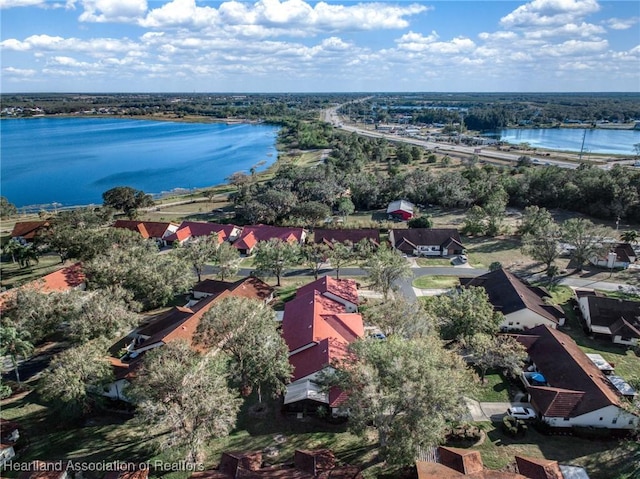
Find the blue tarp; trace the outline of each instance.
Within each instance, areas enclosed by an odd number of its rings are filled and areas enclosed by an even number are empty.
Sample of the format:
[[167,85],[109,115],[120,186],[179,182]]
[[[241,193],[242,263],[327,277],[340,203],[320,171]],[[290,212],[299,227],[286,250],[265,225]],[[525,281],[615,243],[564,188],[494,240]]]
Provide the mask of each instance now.
[[531,375],[530,379],[536,382],[543,383],[547,382],[546,381],[545,377],[541,374],[539,373],[535,373]]

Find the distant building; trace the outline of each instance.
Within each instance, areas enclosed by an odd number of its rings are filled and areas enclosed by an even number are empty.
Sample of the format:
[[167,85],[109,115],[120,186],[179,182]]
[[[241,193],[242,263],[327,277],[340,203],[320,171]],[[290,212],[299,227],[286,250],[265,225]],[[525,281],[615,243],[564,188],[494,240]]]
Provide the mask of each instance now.
[[613,343],[630,346],[634,346],[640,343],[640,302],[604,297],[599,292],[580,290],[575,291],[579,307],[587,327],[591,333],[609,338]]
[[414,228],[408,229],[392,229],[389,233],[389,240],[393,248],[405,254],[417,256],[436,257],[436,256],[443,257],[464,254],[464,249],[458,231],[454,229]]
[[406,221],[413,218],[414,214],[415,208],[413,204],[405,200],[398,200],[390,203],[387,208],[387,214],[393,217],[396,217]]

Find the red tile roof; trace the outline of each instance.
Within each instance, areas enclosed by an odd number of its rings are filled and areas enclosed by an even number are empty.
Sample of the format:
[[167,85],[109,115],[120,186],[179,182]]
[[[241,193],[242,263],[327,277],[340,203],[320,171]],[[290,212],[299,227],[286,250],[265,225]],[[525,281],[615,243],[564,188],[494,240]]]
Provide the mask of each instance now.
[[537,336],[536,340],[526,350],[539,371],[547,380],[548,386],[529,388],[533,404],[545,415],[552,417],[576,417],[611,405],[623,408],[620,395],[607,378],[568,335],[549,327],[541,325],[531,329],[516,337]]
[[233,244],[234,247],[240,250],[247,250],[249,251],[254,248],[258,241],[255,236],[254,232],[250,231],[245,235],[241,234],[238,240],[236,240]]
[[293,382],[310,375],[323,369],[330,364],[334,360],[342,359],[347,355],[348,343],[335,339],[324,338],[311,347],[303,350],[289,357],[290,363],[294,368],[293,375],[291,379]]
[[223,453],[218,469],[199,472],[195,472],[189,479],[230,479],[234,478],[255,479],[362,479],[359,469],[354,466],[339,464],[332,451],[326,450],[296,450],[293,463],[269,466],[263,466],[262,451],[243,452],[239,451]]
[[356,282],[350,279],[335,279],[329,276],[323,276],[317,280],[302,287],[297,290],[296,296],[306,294],[311,291],[315,290],[321,293],[321,294],[330,293],[351,303],[357,305],[359,301]]
[[222,224],[202,222],[197,222],[183,221],[176,232],[164,238],[169,242],[178,241],[183,241],[190,237],[210,236],[213,232],[217,234],[219,243],[229,238],[237,227],[231,224]]
[[255,298],[265,301],[272,297],[274,289],[266,283],[258,278],[250,276],[239,280],[235,282],[227,282],[210,279],[206,279],[195,285],[192,289],[195,292],[200,292],[215,295],[219,294],[224,291],[232,291],[235,296]]
[[[242,231],[238,238],[233,245],[240,249],[249,249],[254,246],[244,246],[245,244],[249,245],[254,241],[256,243],[262,241],[267,241],[271,239],[279,239],[286,242],[294,242],[301,243],[304,238],[304,228],[285,227],[281,227],[266,225],[252,225],[243,227]],[[253,239],[246,241],[245,237],[253,235]]]
[[40,284],[40,289],[47,292],[54,291],[67,291],[79,287],[86,281],[86,277],[83,271],[81,263],[78,263],[68,266],[49,274],[34,282],[31,282],[35,285]]
[[530,479],[562,479],[564,478],[557,461],[545,459],[533,458],[529,457],[515,456],[517,466],[519,473]]
[[[356,313],[347,313],[344,304],[325,296],[314,287],[318,286],[323,287],[332,283],[323,278],[298,290],[294,299],[286,303],[282,326],[282,335],[291,351],[298,351],[290,355],[289,360],[294,369],[292,381],[296,381],[319,371],[336,361],[347,358],[349,344],[364,335],[364,327],[361,315]],[[340,389],[334,388],[329,391],[329,405],[337,408],[347,397]],[[355,284],[335,282],[339,285],[355,289]]]
[[267,294],[272,293],[272,288],[267,285],[257,278],[249,277],[230,284],[229,289],[224,290],[218,294],[204,298],[190,308],[176,307],[161,315],[155,320],[136,331],[139,335],[150,336],[145,340],[136,346],[136,350],[161,342],[165,344],[178,339],[185,339],[196,349],[202,349],[194,344],[194,334],[203,316],[212,306],[215,302],[227,297],[243,297],[256,299],[264,301]]
[[316,291],[311,291],[306,294],[299,296],[285,304],[285,309],[282,326],[283,336],[291,351],[295,350],[312,342],[330,338],[349,343],[364,335],[364,328],[361,315],[356,313],[346,313],[343,305],[322,295]]
[[117,220],[112,227],[126,229],[140,233],[143,238],[155,238],[159,239],[163,238],[170,226],[177,226],[177,224],[169,222],[156,222],[146,221],[124,220]]
[[27,222],[16,222],[13,229],[11,234],[11,238],[16,238],[20,237],[26,240],[33,240],[38,233],[39,233],[41,229],[49,227],[50,223],[47,221],[29,221]]

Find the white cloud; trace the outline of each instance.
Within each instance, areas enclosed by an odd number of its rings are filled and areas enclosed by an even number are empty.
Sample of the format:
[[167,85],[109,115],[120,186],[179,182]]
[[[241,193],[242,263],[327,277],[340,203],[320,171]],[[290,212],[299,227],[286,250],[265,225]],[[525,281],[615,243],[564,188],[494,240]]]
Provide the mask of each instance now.
[[7,67],[2,69],[3,73],[10,76],[29,77],[37,74],[37,71],[33,69],[24,69],[11,67]]
[[523,27],[540,26],[561,25],[573,22],[595,12],[599,11],[600,8],[597,0],[533,0],[533,1],[519,7],[509,14],[503,17],[499,22],[506,27]]
[[624,19],[614,18],[609,19],[606,23],[608,27],[614,30],[625,30],[630,28],[640,21],[640,17],[632,17]]
[[18,7],[39,6],[43,6],[46,4],[46,0],[0,0],[0,9],[5,9]]
[[542,56],[559,57],[573,57],[586,54],[592,54],[605,51],[608,47],[608,43],[606,40],[596,41],[588,41],[570,40],[560,44],[546,45],[541,48],[539,52]]
[[127,39],[98,38],[92,39],[66,38],[57,36],[41,35],[33,35],[22,41],[15,39],[8,39],[0,42],[0,47],[7,50],[17,51],[52,52],[81,52],[95,56],[101,56],[112,53],[125,53],[134,51],[140,48],[138,44]]
[[147,0],[82,0],[82,5],[84,9],[83,13],[80,15],[79,20],[83,22],[89,22],[104,23],[108,22],[131,23],[138,21],[147,11]]
[[515,32],[507,31],[492,32],[494,33],[483,32],[478,35],[479,38],[485,41],[512,41],[519,37]]
[[586,37],[593,37],[601,34],[606,33],[606,29],[600,26],[583,22],[582,24],[569,23],[561,26],[550,28],[542,28],[529,31],[524,33],[525,37],[538,39],[543,38],[549,38],[561,36]]
[[174,0],[150,11],[144,19],[138,20],[141,26],[160,29],[180,27],[221,31],[246,37],[264,38],[270,36],[292,35],[297,36],[308,36],[323,32],[354,31],[364,31],[380,29],[397,29],[406,28],[409,24],[407,17],[426,12],[429,8],[420,4],[402,5],[394,5],[383,3],[365,3],[345,6],[320,2],[313,6],[303,0],[260,0],[254,4],[245,3],[234,0],[223,2],[217,9],[206,6],[197,6],[195,0]]
[[151,10],[146,17],[138,22],[141,26],[153,28],[182,27],[215,25],[218,21],[219,17],[217,10],[210,7],[197,7],[194,0],[174,0],[158,8]]
[[439,37],[435,31],[425,37],[418,33],[410,32],[404,35],[400,38],[396,40],[399,49],[412,52],[429,52],[437,54],[444,54],[449,55],[472,51],[476,46],[474,42],[470,39],[465,37],[456,37],[449,41],[437,41]]

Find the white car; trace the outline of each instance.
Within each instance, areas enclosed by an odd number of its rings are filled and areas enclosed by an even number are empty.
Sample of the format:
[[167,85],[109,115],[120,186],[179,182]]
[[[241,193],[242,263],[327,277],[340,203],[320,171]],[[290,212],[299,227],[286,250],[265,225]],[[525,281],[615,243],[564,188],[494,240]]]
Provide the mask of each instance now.
[[530,419],[534,419],[538,416],[533,409],[524,407],[512,407],[507,409],[507,415],[508,415],[517,419],[524,419],[522,420]]

